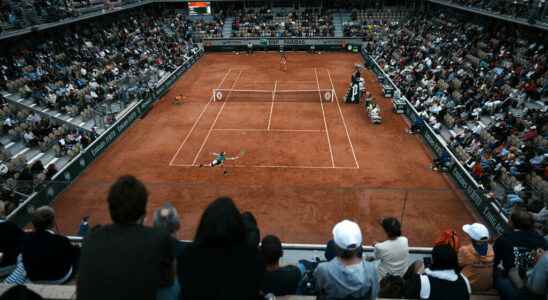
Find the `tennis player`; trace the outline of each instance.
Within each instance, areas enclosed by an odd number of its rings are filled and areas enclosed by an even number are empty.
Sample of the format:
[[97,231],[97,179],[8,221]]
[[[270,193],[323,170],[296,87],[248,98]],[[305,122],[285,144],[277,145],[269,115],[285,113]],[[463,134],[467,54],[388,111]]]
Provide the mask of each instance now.
[[284,72],[287,71],[287,56],[282,51],[281,55],[280,64],[280,69],[284,71]]
[[[240,158],[240,156],[231,157],[227,157],[226,154],[226,152],[222,151],[224,152],[216,153],[212,153],[215,157],[210,163],[208,166],[211,167],[218,167],[216,166],[224,167],[224,162],[227,160],[236,160]],[[224,176],[225,175],[228,173],[225,169],[223,172]],[[200,165],[201,168],[204,165]]]

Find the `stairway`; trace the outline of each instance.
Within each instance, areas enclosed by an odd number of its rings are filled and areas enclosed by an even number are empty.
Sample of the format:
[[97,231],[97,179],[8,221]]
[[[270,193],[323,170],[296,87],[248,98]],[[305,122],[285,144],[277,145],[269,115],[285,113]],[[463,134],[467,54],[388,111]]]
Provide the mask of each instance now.
[[343,22],[341,17],[341,13],[335,13],[333,19],[335,31],[334,34],[336,35],[334,36],[339,38],[344,36],[343,26]]
[[223,29],[222,33],[222,37],[225,38],[230,38],[232,35],[232,26],[234,21],[234,17],[226,17],[226,18],[224,21]]

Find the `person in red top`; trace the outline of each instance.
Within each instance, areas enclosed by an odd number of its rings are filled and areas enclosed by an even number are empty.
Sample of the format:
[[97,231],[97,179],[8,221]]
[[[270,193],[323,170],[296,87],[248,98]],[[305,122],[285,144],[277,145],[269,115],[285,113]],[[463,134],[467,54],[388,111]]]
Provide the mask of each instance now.
[[527,132],[523,135],[522,140],[525,142],[534,140],[538,135],[536,126],[531,126]]

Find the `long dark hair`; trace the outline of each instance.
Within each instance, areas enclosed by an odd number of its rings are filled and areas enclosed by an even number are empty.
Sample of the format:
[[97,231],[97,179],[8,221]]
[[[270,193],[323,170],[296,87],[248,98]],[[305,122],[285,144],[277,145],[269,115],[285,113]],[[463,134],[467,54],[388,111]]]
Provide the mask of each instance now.
[[202,215],[194,240],[194,245],[198,247],[226,247],[243,243],[246,235],[245,227],[238,209],[231,198],[227,197],[220,197],[213,202],[207,207]]

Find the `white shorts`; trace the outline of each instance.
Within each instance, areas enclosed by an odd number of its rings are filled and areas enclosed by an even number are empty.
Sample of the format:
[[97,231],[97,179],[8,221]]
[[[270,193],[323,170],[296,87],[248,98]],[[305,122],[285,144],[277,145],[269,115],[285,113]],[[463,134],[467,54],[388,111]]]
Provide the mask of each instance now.
[[222,161],[220,161],[216,159],[211,162],[211,166],[215,166],[223,164],[222,163]]

